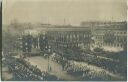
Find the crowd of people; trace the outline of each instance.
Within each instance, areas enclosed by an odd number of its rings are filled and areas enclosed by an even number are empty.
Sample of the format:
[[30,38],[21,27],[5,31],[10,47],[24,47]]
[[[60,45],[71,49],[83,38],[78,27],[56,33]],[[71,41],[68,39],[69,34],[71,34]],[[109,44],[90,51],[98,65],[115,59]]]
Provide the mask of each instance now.
[[[55,53],[53,57],[52,55],[53,60],[62,65],[62,66],[69,74],[74,75],[79,77],[79,76],[83,77],[82,80],[111,80],[118,79],[117,77],[113,77],[108,74],[107,72],[109,72],[116,75],[117,73],[117,75],[120,74],[118,71],[120,68],[119,62],[108,58],[97,56],[88,54],[84,54],[84,52],[81,56],[80,54],[81,58],[81,60],[79,61],[77,61],[72,58],[73,61],[76,62],[83,62],[87,63],[86,66],[83,66],[79,64],[79,66],[77,63],[77,65],[74,63],[69,62],[72,61],[67,59],[68,58],[63,57],[56,53],[56,55]],[[89,70],[92,69],[88,66],[90,65],[95,66],[103,70],[99,72],[96,71],[98,70]]]
[[68,60],[66,58],[59,55],[55,53],[54,54],[50,56],[53,61],[57,62],[57,63],[62,65],[62,69],[65,70],[67,68],[68,64]]
[[122,68],[120,67],[122,67],[119,61],[109,58],[95,55],[92,55],[87,53],[83,53],[77,54],[77,56],[72,55],[72,52],[71,54],[67,54],[70,56],[70,59],[69,58],[68,56],[66,57],[62,57],[64,56],[58,55],[56,53],[56,57],[54,59],[58,62],[63,63],[61,64],[66,64],[64,63],[62,62],[66,62],[67,63],[68,60],[75,60],[76,61],[87,62],[89,64],[97,66],[112,72],[116,74],[116,73],[120,73],[120,71]]
[[51,75],[47,72],[43,71],[39,71],[41,70],[36,67],[38,66],[34,66],[29,63],[23,59],[19,59],[12,57],[8,57],[8,60],[6,62],[11,73],[12,72],[13,73],[13,77],[12,80],[16,80],[27,81],[33,81],[31,80],[36,81],[40,81],[55,80],[62,80],[60,79],[55,76]]
[[106,69],[112,72],[117,73],[115,70],[116,69],[118,69],[119,65],[118,67],[119,63],[119,62],[115,60],[113,60],[109,58],[97,56],[88,54],[83,54],[82,58],[81,59],[89,64],[91,64],[95,65],[99,67],[103,67],[101,68]]
[[67,69],[67,72],[73,75],[81,76],[83,78],[80,80],[112,80],[117,79],[115,80],[119,79],[123,79],[122,78],[117,76],[112,73],[111,73],[108,71],[96,66],[92,65],[90,65],[84,62],[71,61],[70,60],[69,65]]
[[[66,49],[66,51],[62,52],[61,53],[64,53],[60,55],[59,51],[60,53],[60,50],[58,50],[58,53],[59,55],[56,54],[55,57],[52,58],[53,60],[62,65],[63,69],[64,68],[67,66],[68,60],[72,60],[84,62],[87,62],[88,64],[95,65],[104,69],[112,72],[113,73],[118,74],[116,73],[120,73],[120,70],[123,70],[123,69],[120,63],[117,61],[110,58],[102,57],[101,55],[101,57],[94,53],[90,54],[91,53],[86,53],[82,52],[78,49]],[[47,38],[42,35],[40,35],[39,38],[39,43],[41,51],[47,51],[43,49],[47,46]],[[24,46],[22,47],[25,47],[26,46],[24,42],[33,43],[31,42],[32,40],[34,43],[35,48],[37,45],[38,40],[37,42],[36,40],[38,39],[36,38],[30,37],[29,34],[28,36],[24,36],[23,39]],[[36,56],[34,55],[28,55],[31,56]],[[31,41],[30,40],[27,39],[31,38]],[[28,46],[30,45],[28,44],[27,44]],[[125,71],[121,71],[123,72]]]

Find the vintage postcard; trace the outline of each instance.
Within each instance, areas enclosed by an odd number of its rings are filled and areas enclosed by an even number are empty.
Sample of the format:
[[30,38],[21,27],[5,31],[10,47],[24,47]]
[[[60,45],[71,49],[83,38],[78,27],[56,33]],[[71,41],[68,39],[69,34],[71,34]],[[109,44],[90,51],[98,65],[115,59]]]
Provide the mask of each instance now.
[[2,3],[2,63],[2,72],[1,77],[2,81],[126,81],[127,79],[127,0],[3,0]]

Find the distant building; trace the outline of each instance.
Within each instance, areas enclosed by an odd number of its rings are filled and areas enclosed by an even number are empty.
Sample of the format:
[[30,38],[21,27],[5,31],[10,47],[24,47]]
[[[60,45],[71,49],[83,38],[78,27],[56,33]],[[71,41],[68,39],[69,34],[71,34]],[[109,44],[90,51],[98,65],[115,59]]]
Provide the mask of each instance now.
[[89,28],[79,27],[75,28],[77,27],[72,27],[64,28],[66,27],[62,27],[60,28],[54,28],[54,30],[49,30],[47,33],[49,44],[53,50],[54,51],[58,51],[56,52],[60,51],[60,53],[66,49],[67,49],[71,50],[75,48],[76,49],[82,48],[88,50],[90,49],[91,39],[91,30]]
[[[54,26],[54,25],[48,28],[47,27],[40,29],[40,30],[39,34],[38,31],[32,31],[30,29],[29,33],[31,31],[31,36],[34,38],[32,44],[35,41],[36,43],[34,44],[39,46],[37,47],[41,49],[41,50],[45,50],[57,52],[64,52],[64,50],[69,49],[69,50],[80,49],[85,50],[85,51],[93,49],[98,47],[99,48],[103,48],[104,50],[113,51],[122,51],[127,49],[127,45],[126,47],[127,41],[127,23],[125,22],[112,22],[102,23],[98,23],[94,22],[91,26],[86,27],[88,26]],[[38,41],[36,41],[36,39],[33,35],[32,33],[36,33],[35,32],[37,33]],[[37,30],[39,30],[38,28]]]
[[118,22],[114,22],[109,24],[108,22],[107,26],[105,23],[105,25],[101,25],[93,27],[93,35],[95,43],[94,42],[95,46],[106,49],[114,51],[120,51],[126,49],[127,39],[127,23],[125,22],[120,22],[116,23]]

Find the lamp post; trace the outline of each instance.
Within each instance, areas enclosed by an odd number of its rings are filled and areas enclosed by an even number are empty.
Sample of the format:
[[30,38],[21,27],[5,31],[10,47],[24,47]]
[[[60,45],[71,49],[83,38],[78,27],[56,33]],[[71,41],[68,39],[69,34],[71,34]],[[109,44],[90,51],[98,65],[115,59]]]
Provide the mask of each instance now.
[[50,52],[51,52],[50,46],[47,46],[47,50],[46,48],[48,56],[47,59],[48,57],[48,72],[52,71],[51,70],[51,67],[49,61]]

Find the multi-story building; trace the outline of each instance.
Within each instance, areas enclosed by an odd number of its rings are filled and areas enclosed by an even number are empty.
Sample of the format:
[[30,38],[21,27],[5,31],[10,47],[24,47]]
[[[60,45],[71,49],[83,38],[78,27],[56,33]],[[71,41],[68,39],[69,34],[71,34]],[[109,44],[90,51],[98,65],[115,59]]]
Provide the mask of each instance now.
[[66,26],[67,27],[63,26],[59,26],[61,27],[56,27],[48,30],[47,33],[48,40],[49,44],[53,50],[54,51],[58,51],[56,52],[60,51],[60,52],[65,50],[66,49],[72,50],[75,49],[82,49],[89,50],[90,48],[92,34],[91,36],[91,30],[88,28],[80,27]]
[[121,51],[125,49],[126,49],[127,39],[127,26],[126,22],[120,22],[116,23],[118,22],[115,22],[111,23],[109,25],[109,23],[106,25],[107,24],[103,25],[97,25],[93,27],[93,32],[92,30],[93,34],[94,42],[95,46],[102,48],[106,50],[117,51]]
[[85,51],[93,49],[99,47],[99,48],[103,48],[105,50],[117,51],[121,51],[126,49],[127,39],[127,29],[126,22],[107,22],[109,23],[105,23],[91,24],[89,23],[90,26],[70,26],[72,25],[66,26],[52,26],[47,28],[47,27],[41,29],[39,30],[44,30],[39,32],[36,34],[36,37],[31,34],[33,37],[32,41],[33,39],[32,45],[36,48],[40,48],[41,51],[46,50],[50,50],[55,52],[56,51],[61,53],[68,49],[71,50],[79,50],[77,49],[85,50]]

